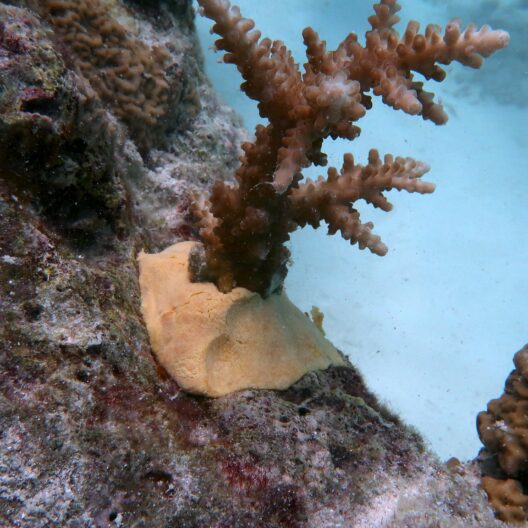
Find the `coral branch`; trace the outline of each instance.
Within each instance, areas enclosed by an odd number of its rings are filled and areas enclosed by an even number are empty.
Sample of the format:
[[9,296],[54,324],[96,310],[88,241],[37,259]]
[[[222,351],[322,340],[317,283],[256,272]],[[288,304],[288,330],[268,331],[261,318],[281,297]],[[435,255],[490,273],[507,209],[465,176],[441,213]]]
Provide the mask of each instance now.
[[471,24],[464,32],[457,21],[449,23],[442,38],[440,27],[428,25],[422,36],[417,22],[410,22],[401,39],[395,28],[400,7],[395,0],[382,0],[374,5],[375,14],[368,18],[372,28],[366,35],[366,43],[363,47],[354,33],[349,34],[334,51],[329,51],[312,28],[303,31],[307,58],[303,74],[282,42],[263,38],[252,20],[243,18],[239,9],[225,0],[198,0],[204,15],[214,20],[213,30],[221,37],[216,43],[217,49],[225,51],[224,61],[236,65],[244,80],[241,88],[251,98],[257,101],[261,117],[269,119],[269,126],[257,126],[255,142],[244,145],[235,185],[216,182],[209,201],[194,209],[205,247],[205,261],[209,276],[223,292],[240,285],[266,296],[280,287],[286,274],[289,252],[284,245],[291,231],[309,224],[316,228],[324,220],[328,225],[330,234],[338,232],[347,240],[380,255],[386,254],[387,248],[372,231],[372,223],[362,223],[353,204],[360,199],[388,211],[391,206],[382,192],[393,189],[424,193],[432,193],[434,186],[419,179],[427,170],[426,165],[408,158],[385,157],[383,162],[373,149],[366,167],[355,165],[351,155],[346,155],[341,173],[331,167],[327,178],[301,184],[303,169],[311,165],[326,165],[326,156],[321,150],[325,138],[353,140],[361,132],[356,123],[371,106],[371,94],[379,96],[389,106],[440,124],[447,122],[447,115],[432,93],[424,90],[422,82],[414,80],[414,72],[440,82],[447,75],[439,65],[457,61],[466,66],[479,68],[484,57],[507,45],[509,34],[484,27],[477,31]]
[[373,8],[375,12],[368,20],[372,27],[372,29],[381,32],[393,30],[393,26],[399,22],[400,18],[395,14],[402,9],[399,4],[397,4],[395,0],[381,0],[378,4],[374,4]]
[[412,115],[421,115],[437,124],[444,124],[448,118],[439,105],[433,102],[433,94],[422,92],[422,83],[413,81],[413,72],[422,74],[425,78],[440,81],[444,80],[446,73],[437,63],[448,65],[454,61],[473,68],[479,68],[482,64],[483,58],[506,46],[510,40],[507,32],[499,30],[493,31],[486,25],[477,32],[471,23],[465,31],[461,32],[459,22],[455,20],[448,24],[442,37],[440,28],[432,24],[427,25],[424,35],[419,33],[419,24],[413,21],[409,22],[402,38],[392,27],[397,19],[395,14],[399,9],[399,5],[390,0],[385,0],[374,6],[377,14],[369,19],[374,30],[367,32],[366,47],[362,47],[355,38],[347,37],[340,47],[346,50],[346,55],[351,59],[348,65],[350,78],[358,80],[365,91],[372,89],[373,93],[382,97],[384,102],[396,109],[400,109]]
[[422,193],[432,193],[435,185],[418,179],[430,169],[427,165],[409,158],[395,158],[387,154],[382,162],[376,149],[369,152],[369,162],[366,166],[355,165],[352,154],[346,154],[340,175],[334,167],[328,168],[328,178],[319,177],[315,183],[309,180],[292,191],[291,196],[292,207],[291,212],[292,218],[301,228],[308,224],[315,228],[319,227],[321,221],[328,223],[330,235],[340,231],[343,238],[359,245],[360,249],[367,248],[379,255],[386,255],[387,249],[378,236],[371,233],[372,223],[362,224],[359,219],[359,214],[351,204],[361,199],[385,211],[390,211],[392,207],[382,192],[393,189]]

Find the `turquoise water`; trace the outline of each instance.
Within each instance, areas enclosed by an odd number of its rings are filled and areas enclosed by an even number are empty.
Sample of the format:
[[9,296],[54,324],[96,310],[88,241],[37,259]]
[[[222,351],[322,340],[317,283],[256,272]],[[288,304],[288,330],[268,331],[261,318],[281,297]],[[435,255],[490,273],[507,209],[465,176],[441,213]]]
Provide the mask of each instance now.
[[[363,134],[353,142],[327,141],[323,150],[329,154],[329,165],[341,166],[343,153],[352,152],[358,162],[365,162],[369,148],[378,148],[381,153],[415,157],[432,165],[426,179],[438,185],[434,195],[389,194],[395,209],[389,213],[378,212],[367,206],[360,209],[363,221],[374,221],[375,230],[389,247],[389,254],[381,258],[351,246],[340,238],[327,236],[324,229],[296,231],[291,242],[293,261],[286,283],[287,293],[300,308],[307,311],[315,304],[325,313],[324,325],[329,339],[359,367],[373,391],[409,423],[417,427],[440,457],[474,458],[480,446],[474,420],[489,399],[500,395],[514,353],[528,341],[528,173],[525,156],[528,151],[528,92],[528,42],[522,29],[528,22],[528,6],[522,0],[446,2],[408,1],[402,3],[400,31],[409,19],[445,24],[450,16],[460,16],[465,24],[472,16],[512,33],[511,45],[487,61],[481,71],[467,71],[459,65],[447,66],[448,78],[444,84],[429,83],[429,90],[439,95],[451,119],[443,128],[393,110],[376,100],[374,108],[359,123]],[[301,30],[311,24],[332,49],[351,31],[364,35],[372,2],[361,0],[266,0],[240,0],[243,15],[254,19],[264,36],[283,40],[300,63],[304,58]],[[240,78],[234,66],[217,63],[221,56],[209,49],[215,37],[209,34],[210,20],[200,18],[196,21],[210,78],[223,100],[241,114],[250,132],[259,121],[256,104],[239,91]],[[310,178],[326,173],[326,169],[312,168],[303,173]]]

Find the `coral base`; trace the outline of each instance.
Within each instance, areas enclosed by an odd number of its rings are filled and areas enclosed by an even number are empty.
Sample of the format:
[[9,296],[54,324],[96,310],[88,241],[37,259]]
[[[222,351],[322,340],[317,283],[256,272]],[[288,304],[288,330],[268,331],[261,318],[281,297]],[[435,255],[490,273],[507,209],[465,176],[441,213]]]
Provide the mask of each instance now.
[[309,371],[345,364],[345,360],[307,316],[294,306],[284,293],[264,299],[259,295],[242,288],[236,288],[228,294],[220,293],[212,283],[192,283],[189,279],[187,267],[189,253],[195,243],[183,242],[172,246],[158,254],[140,254],[138,258],[140,270],[140,283],[142,298],[142,311],[148,330],[153,351],[161,364],[184,390],[215,397],[246,388],[286,389]]

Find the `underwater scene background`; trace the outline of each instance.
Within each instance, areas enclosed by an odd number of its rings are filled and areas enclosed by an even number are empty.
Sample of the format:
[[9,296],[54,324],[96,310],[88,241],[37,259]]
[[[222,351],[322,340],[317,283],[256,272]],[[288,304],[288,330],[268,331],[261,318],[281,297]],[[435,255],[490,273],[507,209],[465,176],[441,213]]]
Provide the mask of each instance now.
[[[328,237],[323,229],[298,230],[290,241],[293,260],[286,282],[287,295],[305,312],[315,305],[323,311],[326,335],[362,371],[369,386],[388,405],[422,433],[441,457],[473,458],[480,448],[474,420],[487,401],[501,393],[505,378],[512,368],[512,355],[528,341],[528,171],[525,164],[528,141],[528,55],[525,28],[528,21],[528,4],[525,0],[453,1],[402,0],[400,31],[411,18],[422,23],[434,22],[444,26],[454,14],[465,25],[471,21],[509,31],[511,38],[509,47],[487,60],[477,73],[454,63],[446,68],[450,79],[445,83],[428,86],[440,97],[450,117],[444,127],[390,109],[375,97],[374,107],[359,124],[363,132],[354,142],[326,141],[323,150],[328,154],[329,166],[341,166],[343,153],[351,152],[359,163],[366,162],[369,148],[396,155],[414,157],[432,166],[425,179],[438,185],[434,194],[423,197],[394,193],[389,196],[395,208],[388,214],[365,206],[363,217],[374,222],[375,230],[390,249],[384,259],[350,246],[338,236]],[[253,18],[264,36],[281,39],[292,51],[297,62],[305,61],[301,30],[311,25],[332,50],[351,31],[364,35],[372,8],[372,0],[266,0],[237,0],[243,15]],[[240,78],[234,66],[219,64],[220,54],[208,51],[216,38],[208,32],[212,21],[197,16],[197,28],[203,46],[206,70],[224,101],[240,113],[250,134],[260,120],[256,105],[239,90]],[[313,167],[303,173],[311,179],[326,173],[326,169]]]

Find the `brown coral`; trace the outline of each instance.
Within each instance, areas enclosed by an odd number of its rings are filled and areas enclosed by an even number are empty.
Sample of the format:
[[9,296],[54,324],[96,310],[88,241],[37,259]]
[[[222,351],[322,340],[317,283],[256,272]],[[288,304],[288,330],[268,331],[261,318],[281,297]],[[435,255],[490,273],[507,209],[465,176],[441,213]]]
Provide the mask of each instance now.
[[114,123],[110,121],[93,91],[77,76],[68,70],[60,54],[55,49],[44,26],[38,18],[25,9],[5,5],[0,2],[0,178],[4,179],[13,195],[24,197],[24,203],[29,203],[62,234],[68,234],[79,248],[94,243],[105,245],[115,233],[125,234],[130,224],[126,193],[123,185],[124,169],[116,161],[120,148],[120,138]]
[[488,403],[487,412],[481,412],[478,416],[477,423],[479,435],[481,440],[488,450],[497,454],[499,465],[506,474],[513,477],[524,471],[528,470],[528,344],[513,356],[516,369],[512,371],[506,381],[504,394],[500,398],[492,400]]
[[[506,381],[504,394],[500,398],[492,400],[488,403],[487,411],[479,413],[477,420],[477,425],[479,436],[487,451],[493,455],[502,474],[512,478],[519,485],[515,486],[517,499],[522,495],[524,502],[512,505],[516,507],[517,515],[521,507],[524,508],[524,519],[528,519],[528,496],[522,494],[522,487],[520,481],[524,481],[528,465],[528,344],[513,356],[516,369],[512,371]],[[504,504],[503,496],[507,481],[498,481],[492,485],[486,484],[485,476],[483,483],[492,503],[496,507],[495,503],[503,505],[496,510],[501,518]],[[513,484],[509,484],[508,489],[513,490]]]
[[329,168],[327,179],[320,177],[315,183],[308,179],[306,183],[292,190],[291,195],[292,206],[291,211],[292,218],[301,228],[308,224],[317,229],[323,219],[328,225],[330,234],[340,231],[343,238],[353,243],[357,243],[360,249],[366,248],[379,255],[386,255],[387,249],[378,236],[372,234],[372,223],[361,225],[358,212],[350,209],[349,204],[361,199],[385,211],[390,211],[391,205],[381,191],[389,189],[405,190],[409,192],[429,193],[434,190],[434,185],[419,179],[428,169],[427,165],[409,158],[395,158],[387,154],[382,162],[376,149],[369,152],[369,162],[366,166],[356,165],[351,154],[345,154],[343,166],[340,173],[333,167]]
[[103,0],[45,0],[39,3],[40,11],[54,27],[55,31],[75,56],[75,63],[81,72],[89,81],[102,100],[110,106],[118,118],[127,125],[131,135],[142,148],[147,147],[157,128],[163,128],[163,118],[169,111],[170,88],[165,73],[170,61],[170,53],[164,48],[157,46],[150,46],[133,36],[128,29],[116,20]]
[[413,76],[415,72],[435,81],[442,81],[446,74],[438,65],[457,61],[469,67],[480,67],[483,58],[507,44],[509,34],[484,27],[477,32],[472,25],[462,32],[458,22],[449,23],[442,37],[438,26],[428,25],[424,35],[418,33],[418,24],[411,21],[401,39],[394,27],[400,7],[394,0],[382,0],[374,5],[375,14],[369,18],[372,29],[366,33],[366,45],[362,46],[354,33],[349,34],[335,51],[329,51],[312,28],[303,31],[308,60],[302,72],[283,43],[264,38],[254,29],[254,22],[241,16],[240,11],[226,0],[198,0],[204,15],[214,20],[213,31],[222,37],[216,42],[217,49],[225,51],[224,61],[236,65],[244,80],[241,88],[249,97],[258,101],[260,115],[270,120],[268,126],[257,126],[255,142],[242,145],[244,152],[234,186],[221,182],[215,182],[209,201],[196,204],[198,222],[205,247],[205,257],[208,276],[224,292],[238,285],[266,295],[280,287],[286,274],[289,252],[284,245],[292,231],[307,224],[317,227],[322,220],[328,223],[330,233],[340,232],[347,240],[382,256],[387,248],[372,232],[372,223],[362,223],[353,205],[359,198],[387,211],[391,207],[382,192],[393,189],[424,193],[432,192],[433,185],[417,180],[428,170],[425,165],[410,159],[386,157],[382,163],[376,151],[372,151],[367,166],[355,165],[351,156],[346,156],[341,173],[330,167],[327,178],[301,184],[301,170],[313,164],[326,165],[326,158],[321,149],[325,138],[353,139],[361,132],[355,123],[371,106],[371,91],[390,106],[441,124],[448,119],[443,109]]
[[491,505],[496,512],[498,518],[506,522],[511,523],[523,522],[526,519],[528,510],[528,496],[524,494],[521,484],[516,479],[509,479],[503,480],[494,478],[486,475],[482,480],[482,485],[489,499]]

